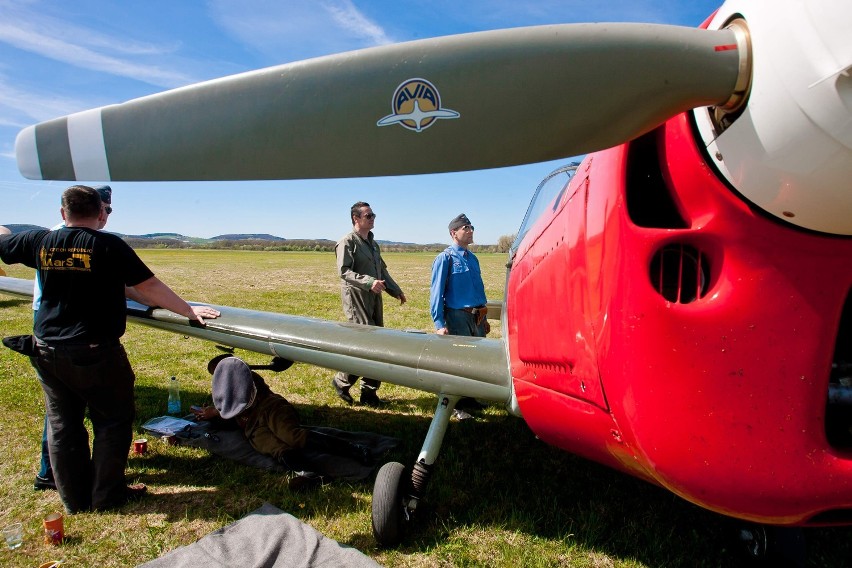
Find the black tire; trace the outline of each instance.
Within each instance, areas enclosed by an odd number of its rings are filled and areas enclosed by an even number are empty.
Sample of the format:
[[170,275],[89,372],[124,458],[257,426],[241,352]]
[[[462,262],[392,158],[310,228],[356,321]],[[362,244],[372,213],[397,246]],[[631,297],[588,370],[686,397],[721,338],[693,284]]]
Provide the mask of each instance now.
[[374,538],[379,545],[385,547],[395,546],[402,541],[404,517],[403,513],[404,477],[406,469],[403,464],[396,462],[390,462],[383,465],[380,469],[375,480],[372,501],[372,525]]
[[768,534],[765,526],[757,525],[746,525],[738,528],[738,539],[740,546],[740,550],[743,554],[746,560],[756,563],[763,562],[766,558],[770,547]]
[[756,566],[802,568],[806,565],[806,541],[803,529],[799,527],[784,527],[760,525],[748,525],[741,528],[739,532],[740,543],[744,546],[745,557],[751,564]]

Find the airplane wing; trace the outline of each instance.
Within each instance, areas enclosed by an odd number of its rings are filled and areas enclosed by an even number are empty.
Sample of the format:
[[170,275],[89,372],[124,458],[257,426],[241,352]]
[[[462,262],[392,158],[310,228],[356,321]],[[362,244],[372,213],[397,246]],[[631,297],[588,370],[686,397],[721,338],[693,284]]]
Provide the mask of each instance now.
[[32,299],[34,282],[29,280],[8,277],[0,277],[0,291],[6,292],[13,295],[27,297]]
[[502,318],[503,301],[493,300],[495,301],[488,301],[486,305],[487,305],[487,319],[493,319],[498,320]]
[[[222,315],[202,326],[167,310],[154,308],[127,300],[127,320],[184,335],[189,335],[216,343],[368,377],[428,392],[466,396],[508,404],[511,394],[507,357],[504,342],[497,339],[437,335],[420,332],[410,332],[357,324],[338,322],[223,306],[214,306]],[[0,291],[32,299],[33,281],[0,276]]]

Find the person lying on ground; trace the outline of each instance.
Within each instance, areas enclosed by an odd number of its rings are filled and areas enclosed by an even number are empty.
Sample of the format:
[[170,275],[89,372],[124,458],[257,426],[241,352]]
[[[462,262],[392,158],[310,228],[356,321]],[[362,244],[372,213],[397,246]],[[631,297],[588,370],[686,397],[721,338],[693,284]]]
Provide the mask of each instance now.
[[[248,364],[236,357],[226,356],[213,365],[212,394],[214,406],[197,407],[192,410],[196,419],[218,422],[221,428],[227,428],[225,421],[233,423],[241,430],[252,447],[258,452],[272,457],[288,469],[308,478],[334,477],[334,468],[325,468],[322,461],[311,459],[318,453],[334,456],[372,467],[376,460],[368,442],[362,443],[302,425],[296,408],[282,396],[272,391],[260,375],[251,369]],[[340,432],[344,435],[353,433]]]

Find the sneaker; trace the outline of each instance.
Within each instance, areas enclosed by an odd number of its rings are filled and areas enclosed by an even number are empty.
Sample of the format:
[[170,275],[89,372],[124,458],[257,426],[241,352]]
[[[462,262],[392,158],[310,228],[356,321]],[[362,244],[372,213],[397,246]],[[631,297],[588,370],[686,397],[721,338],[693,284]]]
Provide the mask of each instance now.
[[139,500],[147,494],[147,488],[145,484],[141,483],[137,483],[129,485],[125,488],[125,492],[122,498],[93,507],[94,511],[111,511],[119,508],[130,502],[137,501]]
[[456,408],[453,411],[452,417],[459,421],[462,421],[471,419],[474,417],[470,413]]
[[147,494],[147,486],[143,483],[135,483],[127,486],[126,491],[126,501],[135,501],[140,499]]
[[36,474],[34,484],[34,490],[42,491],[47,490],[55,490],[57,489],[55,481],[53,478],[46,478]]
[[350,405],[351,405],[355,402],[349,392],[349,388],[343,388],[339,386],[333,378],[332,385],[338,397],[345,402]]
[[376,389],[361,389],[360,402],[363,405],[375,408],[380,408],[385,403],[376,395]]
[[288,480],[288,487],[291,491],[298,492],[306,492],[317,488],[322,485],[322,477],[312,472],[302,472]]

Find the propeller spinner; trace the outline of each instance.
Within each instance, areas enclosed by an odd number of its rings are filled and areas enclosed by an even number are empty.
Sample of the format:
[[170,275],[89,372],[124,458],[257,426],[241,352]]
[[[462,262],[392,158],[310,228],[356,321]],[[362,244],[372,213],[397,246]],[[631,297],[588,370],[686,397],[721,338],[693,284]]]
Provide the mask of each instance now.
[[695,114],[711,160],[732,186],[750,201],[778,218],[807,229],[839,235],[852,235],[852,106],[852,3],[847,0],[824,0],[819,2],[789,1],[780,2],[733,0],[725,3],[715,15],[708,27],[733,26],[748,33],[751,43],[752,77],[748,105],[732,113],[712,108],[696,109]]

